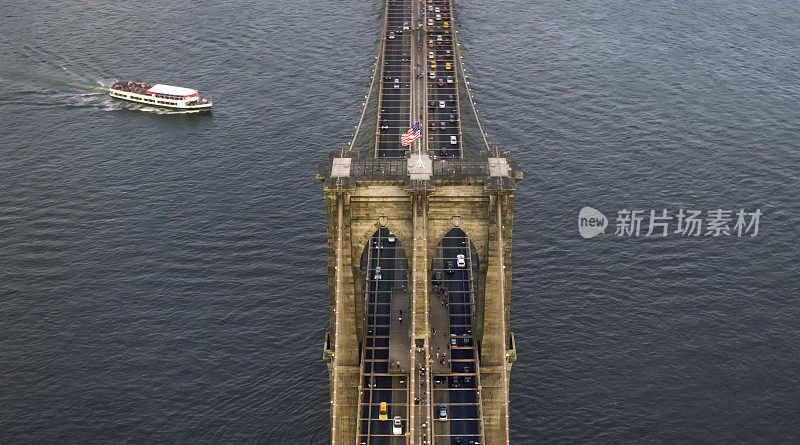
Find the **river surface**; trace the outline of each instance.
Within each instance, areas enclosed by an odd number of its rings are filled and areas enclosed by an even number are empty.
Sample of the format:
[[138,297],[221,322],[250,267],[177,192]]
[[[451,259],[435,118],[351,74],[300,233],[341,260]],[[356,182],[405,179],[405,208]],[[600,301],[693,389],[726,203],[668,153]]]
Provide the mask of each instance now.
[[[324,203],[315,167],[351,136],[369,83],[381,13],[379,2],[353,1],[79,1],[57,3],[38,1],[0,3],[0,442],[5,444],[216,443],[323,444],[329,439],[329,389],[321,342],[328,319]],[[517,192],[514,227],[512,324],[519,354],[511,379],[512,443],[796,443],[800,437],[800,279],[797,228],[800,211],[800,66],[798,59],[800,4],[789,0],[687,1],[511,0],[493,3],[459,0],[456,7],[467,72],[489,139],[521,160],[526,172]],[[614,236],[613,220],[620,210],[720,209],[762,211],[758,236]],[[109,100],[103,88],[117,79],[145,80],[195,87],[214,98],[214,115],[172,114]],[[587,240],[578,235],[577,214],[584,205],[596,208],[612,220],[606,234]]]

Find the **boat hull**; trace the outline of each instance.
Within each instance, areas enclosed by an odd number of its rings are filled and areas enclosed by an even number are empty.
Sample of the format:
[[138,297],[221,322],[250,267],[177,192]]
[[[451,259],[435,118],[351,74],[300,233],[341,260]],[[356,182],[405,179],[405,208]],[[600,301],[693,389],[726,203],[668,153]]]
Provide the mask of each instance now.
[[148,96],[114,89],[109,89],[109,96],[114,99],[150,106],[171,110],[190,111],[211,111],[212,103],[208,103],[193,105],[182,105],[178,103],[173,104],[172,101],[155,99]]

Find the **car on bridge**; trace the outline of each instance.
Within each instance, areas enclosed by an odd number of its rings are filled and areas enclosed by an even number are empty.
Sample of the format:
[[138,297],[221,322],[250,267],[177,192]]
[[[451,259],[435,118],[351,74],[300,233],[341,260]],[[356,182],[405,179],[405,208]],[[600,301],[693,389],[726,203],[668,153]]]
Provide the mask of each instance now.
[[[446,263],[446,272],[449,274],[453,274],[454,272],[454,264],[452,260],[448,260]],[[451,136],[451,141],[453,137],[454,139],[454,136]]]
[[388,39],[395,39],[395,33],[394,31],[390,31],[388,37]]
[[432,284],[437,285],[441,285],[442,275],[443,274],[439,271],[437,271],[433,273]]
[[456,258],[457,258],[457,266],[461,268],[465,267],[465,255],[463,254],[458,254]]
[[408,23],[407,21],[403,23],[402,28],[404,30],[408,30],[410,29],[409,25],[409,21]]
[[380,280],[382,279],[382,275],[381,268],[380,266],[377,266],[374,272],[374,279],[376,280]]
[[439,407],[438,414],[438,420],[445,421],[447,420],[447,406],[443,405]]
[[386,402],[380,402],[378,416],[379,414],[379,420],[388,420],[388,403]]
[[453,145],[457,145],[458,143],[456,136],[450,136],[450,144]]
[[396,240],[396,236],[392,233],[390,232],[387,238],[387,241],[390,243],[394,243]]
[[447,76],[446,80],[448,84],[449,83],[454,83],[454,81],[453,76]]
[[395,416],[393,420],[393,434],[395,435],[399,435],[403,434],[402,427],[402,418],[399,416]]
[[394,81],[394,86],[392,86],[396,89],[400,88],[400,80],[399,78],[395,78]]
[[434,121],[430,123],[430,131],[436,131],[437,129],[437,125],[435,121]]

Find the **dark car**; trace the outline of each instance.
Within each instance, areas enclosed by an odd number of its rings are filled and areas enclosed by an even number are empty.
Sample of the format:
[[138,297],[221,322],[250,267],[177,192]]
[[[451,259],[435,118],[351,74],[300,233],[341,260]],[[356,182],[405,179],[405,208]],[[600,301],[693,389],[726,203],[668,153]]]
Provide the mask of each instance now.
[[441,121],[439,124],[441,130],[444,131],[446,127],[446,123],[445,121]]
[[388,121],[386,120],[382,120],[381,123],[380,129],[388,129],[389,127]]
[[448,260],[446,263],[446,272],[449,274],[453,274],[454,272],[454,268],[455,266],[452,260]]
[[409,60],[409,57],[407,53],[403,53],[401,58],[404,62]]
[[447,157],[448,155],[448,150],[444,148],[440,148],[439,153],[440,156],[443,157]]
[[436,101],[429,101],[428,103],[428,107],[431,108],[435,108],[437,105]]
[[430,125],[430,131],[435,131],[437,130],[437,126],[436,122],[431,122]]
[[461,382],[459,377],[457,376],[453,376],[451,377],[450,386],[452,388],[460,388],[461,386]]
[[441,285],[442,275],[442,273],[438,271],[437,271],[433,273],[432,284],[437,285]]
[[449,116],[449,120],[451,123],[455,122],[455,116],[454,114],[450,114]]
[[455,102],[455,95],[452,94],[448,96],[448,100],[452,103],[453,102]]
[[440,86],[444,86],[445,82],[443,78],[439,78],[437,83],[439,87]]

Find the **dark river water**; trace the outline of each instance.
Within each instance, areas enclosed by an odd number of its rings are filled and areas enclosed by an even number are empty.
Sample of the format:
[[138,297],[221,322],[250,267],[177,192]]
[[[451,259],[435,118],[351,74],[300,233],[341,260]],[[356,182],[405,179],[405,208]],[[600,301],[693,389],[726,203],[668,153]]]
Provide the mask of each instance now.
[[[117,2],[80,0],[71,2],[2,2],[0,8],[0,441],[5,444],[220,443],[321,444],[329,439],[329,386],[321,348],[327,322],[326,243],[322,186],[313,179],[317,164],[351,137],[369,81],[380,20],[380,2],[338,1]],[[518,188],[514,226],[512,326],[520,355],[511,379],[512,443],[796,443],[800,438],[800,279],[797,228],[800,211],[800,61],[798,55],[800,4],[789,0],[629,1],[572,0],[487,2],[459,0],[455,6],[467,71],[489,139],[524,163],[525,178]],[[758,236],[614,236],[613,221],[621,210],[761,210]],[[196,87],[216,101],[214,115],[166,114],[109,100],[103,87],[120,78]],[[594,207],[613,220],[606,234],[583,240],[577,230],[577,214],[584,205]]]

